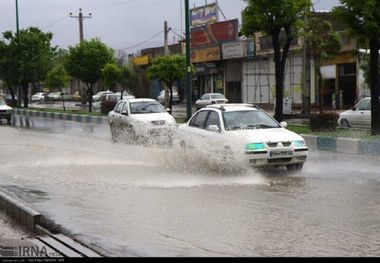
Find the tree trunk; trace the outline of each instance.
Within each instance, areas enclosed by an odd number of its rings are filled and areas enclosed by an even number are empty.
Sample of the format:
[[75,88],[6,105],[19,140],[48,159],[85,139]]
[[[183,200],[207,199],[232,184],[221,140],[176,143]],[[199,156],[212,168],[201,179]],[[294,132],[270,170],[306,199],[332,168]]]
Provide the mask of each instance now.
[[379,62],[379,41],[376,35],[374,38],[370,39],[369,43],[370,49],[370,76],[371,98],[371,107],[372,111],[371,116],[372,123],[371,127],[371,131],[372,135],[376,135],[380,134],[380,113],[379,90]]
[[316,62],[316,71],[318,78],[318,82],[319,99],[319,113],[322,114],[323,114],[324,109],[323,96],[322,79],[322,74],[320,64],[319,62]]
[[24,84],[26,83],[23,83],[22,86],[24,98],[23,97],[24,101],[24,108],[28,108],[28,83]]
[[287,29],[287,39],[282,52],[281,51],[280,34],[281,30],[272,32],[272,37],[274,49],[274,55],[276,82],[276,105],[275,114],[274,118],[279,122],[283,122],[283,107],[284,89],[285,71],[286,63],[290,47],[291,42],[293,38],[290,35]]
[[169,93],[169,105],[170,113],[172,113],[172,107],[173,95],[173,91],[172,84],[170,83],[168,83]]
[[87,91],[88,97],[89,107],[89,111],[90,113],[93,112],[93,86],[92,82],[91,84],[87,83]]
[[16,105],[15,94],[12,87],[9,85],[8,88],[11,95],[12,100],[11,104],[12,102],[12,107],[15,107]]
[[123,96],[124,92],[126,89],[125,85],[123,85],[122,88],[120,100],[123,100]]
[[63,94],[62,87],[60,90],[63,106],[63,110],[66,111],[65,106],[64,95]]

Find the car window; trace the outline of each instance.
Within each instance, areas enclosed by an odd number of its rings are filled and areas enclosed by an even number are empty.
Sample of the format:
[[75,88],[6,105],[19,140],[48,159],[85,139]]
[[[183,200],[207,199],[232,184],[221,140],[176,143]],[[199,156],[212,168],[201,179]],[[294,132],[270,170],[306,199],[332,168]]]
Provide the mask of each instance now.
[[6,105],[5,101],[3,100],[5,99],[0,98],[0,106]]
[[138,102],[130,103],[130,113],[133,114],[142,114],[161,113],[165,113],[166,111],[164,107],[159,103],[155,101],[147,101],[143,102]]
[[124,102],[119,102],[116,106],[114,111],[117,113],[120,113],[122,108],[124,104]]
[[224,95],[219,94],[215,94],[211,96],[211,99],[225,99]]
[[122,111],[120,112],[124,113],[128,113],[128,103],[124,103],[122,109]]
[[205,125],[206,118],[209,112],[210,111],[202,111],[200,112],[194,116],[194,117],[191,121],[189,125],[190,126],[192,127],[204,129]]
[[223,116],[225,128],[227,131],[240,130],[255,129],[259,129],[280,128],[281,127],[276,121],[264,112],[260,111],[248,110],[250,111],[241,111],[223,112]]
[[207,121],[206,128],[207,128],[212,125],[216,125],[219,128],[221,128],[220,122],[219,115],[217,112],[211,111]]
[[209,100],[209,97],[211,96],[207,95],[203,95],[201,98],[201,100]]
[[367,111],[371,111],[371,105],[372,107],[371,101],[368,101],[368,103],[366,109]]
[[356,108],[358,111],[363,111],[367,109],[367,106],[369,101],[368,100],[364,100],[358,104]]

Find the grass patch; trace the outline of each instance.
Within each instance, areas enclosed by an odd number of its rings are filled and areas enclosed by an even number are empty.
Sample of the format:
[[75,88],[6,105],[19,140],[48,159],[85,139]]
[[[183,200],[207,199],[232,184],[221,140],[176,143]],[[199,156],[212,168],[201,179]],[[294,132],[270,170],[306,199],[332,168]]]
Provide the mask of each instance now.
[[177,125],[178,124],[183,124],[187,123],[187,119],[185,118],[176,118]]
[[104,115],[100,112],[93,112],[91,113],[85,110],[68,110],[64,111],[63,109],[59,109],[43,108],[29,108],[26,110],[31,110],[43,112],[57,113],[72,114],[89,116],[104,117],[107,115]]
[[374,136],[371,135],[371,131],[369,130],[361,130],[345,129],[339,128],[335,131],[331,132],[312,132],[309,126],[305,125],[301,125],[289,124],[287,128],[289,130],[294,132],[298,134],[313,135],[323,137],[329,137],[338,138],[336,137],[345,138],[351,138],[364,140],[375,141],[380,141],[380,135]]
[[300,125],[292,124],[288,124],[287,128],[285,129],[287,129],[294,132],[298,134],[310,134],[311,132],[310,127],[306,125]]

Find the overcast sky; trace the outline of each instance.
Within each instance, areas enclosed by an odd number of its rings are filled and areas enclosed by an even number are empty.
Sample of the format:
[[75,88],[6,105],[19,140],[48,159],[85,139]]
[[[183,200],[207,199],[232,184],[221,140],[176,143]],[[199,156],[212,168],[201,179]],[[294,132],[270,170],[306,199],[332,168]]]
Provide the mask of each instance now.
[[[83,9],[84,16],[92,12],[92,18],[84,20],[84,37],[88,39],[98,37],[109,46],[115,49],[124,49],[127,53],[131,53],[142,48],[163,45],[163,24],[165,19],[173,30],[169,36],[170,43],[174,43],[174,37],[178,40],[181,30],[185,26],[181,22],[181,9],[183,0],[18,0],[19,10],[19,23],[21,29],[33,26],[39,27],[42,31],[49,31],[53,33],[53,45],[57,45],[63,48],[77,44],[79,40],[79,31],[78,20],[69,16],[70,11],[74,15],[78,15],[79,8]],[[0,32],[16,30],[15,0],[0,0]],[[241,21],[241,11],[246,4],[241,0],[219,0],[219,5],[227,19],[239,18]],[[316,10],[330,10],[332,6],[339,4],[339,0],[314,0]],[[190,0],[191,6],[199,6],[205,3],[205,0]],[[214,1],[208,0],[209,4]]]

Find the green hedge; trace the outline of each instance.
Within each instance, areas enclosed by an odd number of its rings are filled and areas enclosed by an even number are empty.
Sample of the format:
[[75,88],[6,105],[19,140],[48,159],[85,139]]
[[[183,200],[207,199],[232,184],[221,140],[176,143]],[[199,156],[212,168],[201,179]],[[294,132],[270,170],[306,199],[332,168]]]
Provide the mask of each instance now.
[[311,131],[315,132],[326,131],[336,131],[338,124],[339,115],[335,113],[324,113],[322,114],[313,114],[310,119],[310,127]]

